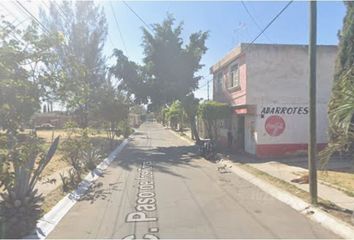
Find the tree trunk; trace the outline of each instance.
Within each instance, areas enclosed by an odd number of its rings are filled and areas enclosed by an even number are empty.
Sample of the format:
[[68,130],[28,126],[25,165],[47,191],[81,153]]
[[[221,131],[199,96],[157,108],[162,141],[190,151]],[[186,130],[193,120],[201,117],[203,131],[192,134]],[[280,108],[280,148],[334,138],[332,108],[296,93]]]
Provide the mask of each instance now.
[[110,149],[113,149],[114,144],[115,130],[115,122],[113,121],[111,122],[110,133],[110,140],[109,138],[110,144]]
[[204,122],[207,130],[207,138],[212,139],[212,125],[211,121],[206,121]]
[[199,135],[197,130],[196,125],[195,117],[190,117],[190,123],[191,127],[192,137],[193,139],[193,135],[196,142],[197,145],[198,143],[199,145],[200,141]]
[[213,123],[213,128],[212,126],[213,130],[213,140],[216,141],[217,141],[218,137],[217,130],[217,122],[218,124],[217,120],[214,120]]

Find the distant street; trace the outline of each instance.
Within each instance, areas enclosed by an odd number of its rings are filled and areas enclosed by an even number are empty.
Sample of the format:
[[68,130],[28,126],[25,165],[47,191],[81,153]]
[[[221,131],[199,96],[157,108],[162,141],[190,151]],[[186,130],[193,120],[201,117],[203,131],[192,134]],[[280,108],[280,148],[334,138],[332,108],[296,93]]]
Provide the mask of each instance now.
[[107,170],[83,200],[77,203],[54,229],[48,238],[143,238],[147,239],[162,238],[337,238],[337,236],[312,221],[281,202],[273,198],[258,188],[238,177],[235,173],[219,171],[216,165],[197,156],[195,147],[190,145],[156,123],[147,122],[142,125],[129,144]]

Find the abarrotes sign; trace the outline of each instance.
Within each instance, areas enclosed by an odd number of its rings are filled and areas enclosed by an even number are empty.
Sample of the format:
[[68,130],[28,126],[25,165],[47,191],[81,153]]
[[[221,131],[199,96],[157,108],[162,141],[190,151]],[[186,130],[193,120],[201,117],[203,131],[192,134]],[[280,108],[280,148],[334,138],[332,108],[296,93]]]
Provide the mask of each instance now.
[[307,115],[309,112],[309,108],[306,106],[266,106],[262,108],[261,113],[261,118],[263,118],[267,115]]

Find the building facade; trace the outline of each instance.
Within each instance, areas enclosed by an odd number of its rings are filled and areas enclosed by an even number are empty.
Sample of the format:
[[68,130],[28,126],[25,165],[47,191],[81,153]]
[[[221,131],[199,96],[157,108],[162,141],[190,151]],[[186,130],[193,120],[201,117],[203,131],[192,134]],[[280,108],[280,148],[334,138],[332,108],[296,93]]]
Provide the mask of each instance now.
[[[231,130],[234,141],[233,148],[261,157],[289,155],[306,152],[308,139],[309,103],[309,88],[308,49],[306,45],[264,44],[240,44],[240,46],[234,49],[209,69],[213,77],[213,100],[228,103],[233,107],[233,114],[231,118],[220,121],[219,132],[219,139],[222,144],[227,144],[227,132]],[[337,48],[336,46],[317,46],[317,140],[319,148],[325,146],[328,138],[327,133],[328,124],[327,113],[327,107],[331,92]]]
[[50,124],[57,128],[63,128],[67,122],[71,121],[72,119],[72,117],[65,114],[66,113],[60,112],[48,112],[44,113],[35,113],[32,117],[33,126],[39,126],[43,124]]

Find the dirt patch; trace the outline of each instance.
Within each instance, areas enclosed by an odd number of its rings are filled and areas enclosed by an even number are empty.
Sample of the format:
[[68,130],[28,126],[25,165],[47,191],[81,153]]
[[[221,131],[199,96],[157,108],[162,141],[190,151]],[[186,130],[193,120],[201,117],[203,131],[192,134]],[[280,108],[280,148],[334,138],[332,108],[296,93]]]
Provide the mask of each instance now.
[[[60,129],[58,130],[37,130],[37,136],[43,140],[43,148],[46,152],[48,150],[52,141],[58,136],[60,136],[59,146],[52,160],[48,164],[44,170],[41,175],[42,178],[49,176],[55,172],[70,166],[68,162],[62,159],[63,153],[60,147],[61,143],[66,139],[68,135],[66,130]],[[107,136],[104,131],[90,130],[89,134],[89,138],[90,138],[94,146],[98,148],[103,158],[108,156],[112,149],[108,140]],[[113,144],[112,147],[117,146],[121,141],[121,139],[116,139]],[[74,133],[70,136],[74,137],[79,135],[78,134]]]
[[[45,213],[49,211],[55,204],[67,194],[76,188],[75,186],[69,186],[66,192],[63,192],[62,182],[59,176],[55,181],[59,181],[59,186],[47,194],[43,204],[43,208]],[[121,143],[123,139],[118,139],[114,141],[113,147],[112,149],[109,140],[102,136],[90,135],[90,139],[92,140],[93,145],[101,150],[102,159],[98,160],[101,162],[103,158],[107,157],[111,151]],[[65,161],[61,159],[60,150],[48,165],[46,169],[45,169],[47,174],[56,172],[61,169],[70,167],[70,165]],[[89,169],[83,172],[81,177],[83,178],[89,173]],[[63,174],[67,177],[67,172]],[[95,163],[98,164],[99,162]]]
[[36,132],[38,137],[44,139],[46,143],[50,143],[58,136],[60,136],[62,141],[64,139],[67,137],[67,133],[66,131],[62,129],[57,129],[59,130],[37,130],[37,132]]
[[43,212],[44,214],[50,211],[58,202],[61,199],[67,194],[62,192],[61,186],[59,187],[58,187],[45,196],[42,206]]

